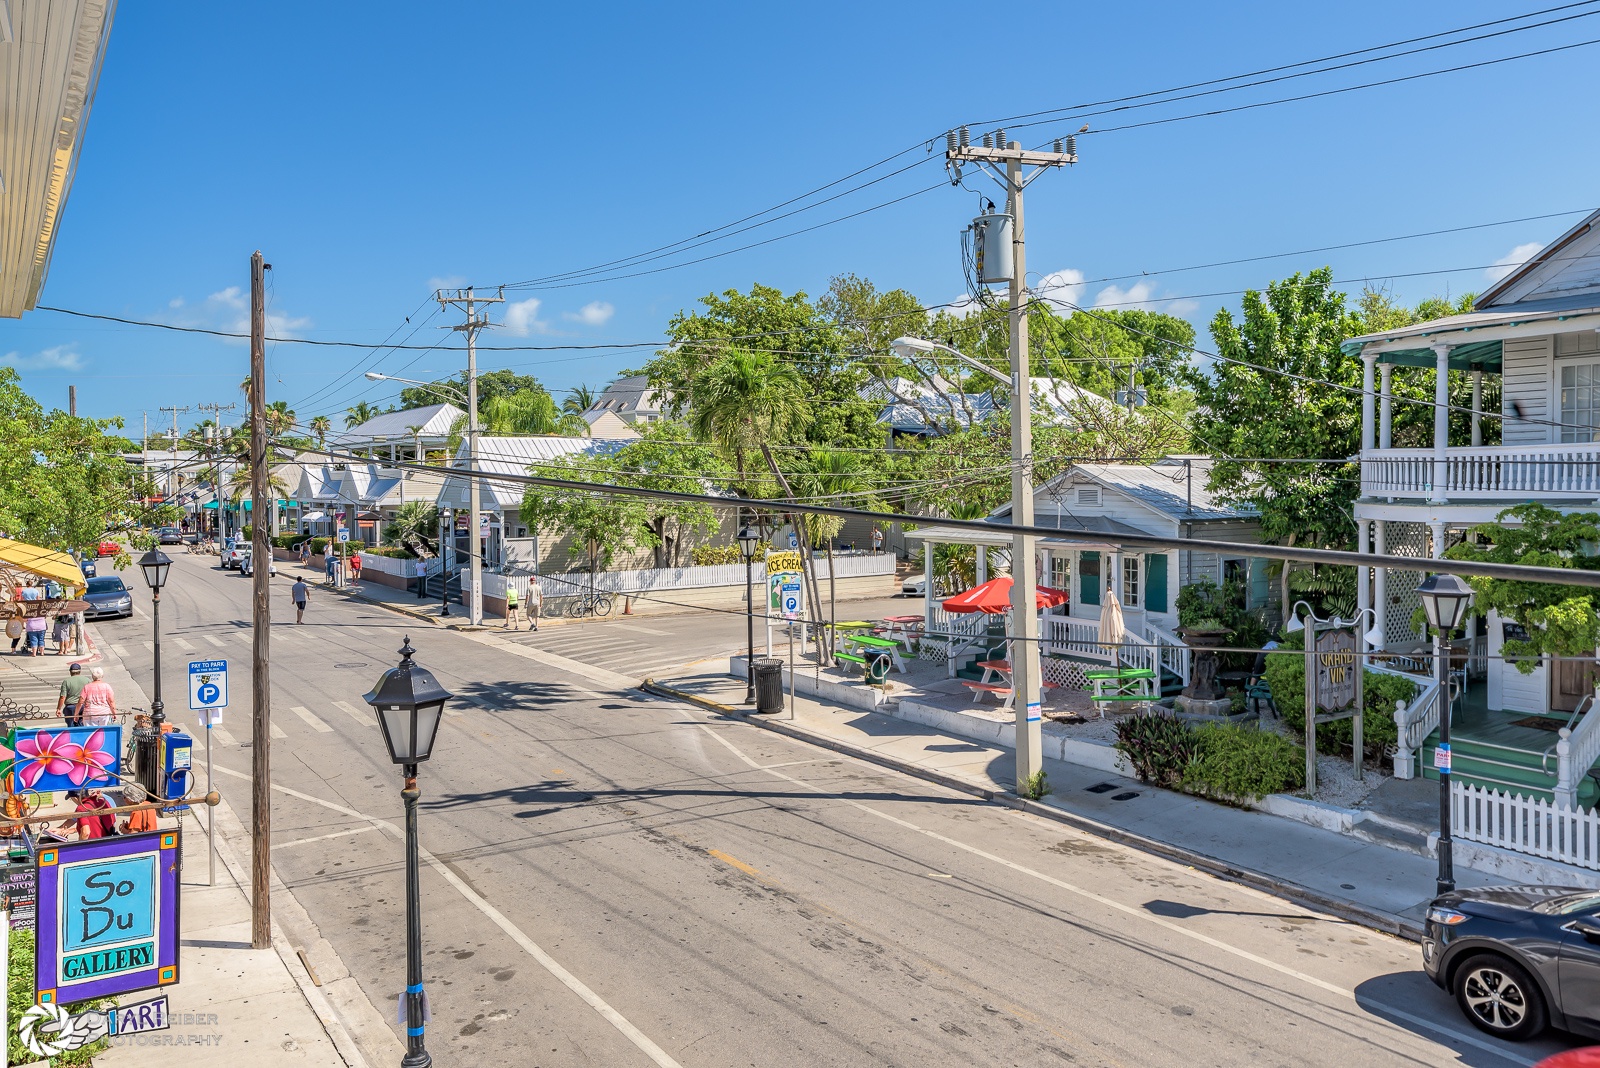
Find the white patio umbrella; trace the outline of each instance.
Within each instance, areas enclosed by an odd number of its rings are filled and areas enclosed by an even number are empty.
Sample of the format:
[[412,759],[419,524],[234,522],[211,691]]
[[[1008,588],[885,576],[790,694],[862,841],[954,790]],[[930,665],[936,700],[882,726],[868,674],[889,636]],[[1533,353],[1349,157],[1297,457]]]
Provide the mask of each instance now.
[[1114,589],[1108,588],[1104,593],[1097,636],[1100,643],[1109,647],[1113,653],[1113,664],[1120,668],[1120,649],[1126,635],[1122,607]]

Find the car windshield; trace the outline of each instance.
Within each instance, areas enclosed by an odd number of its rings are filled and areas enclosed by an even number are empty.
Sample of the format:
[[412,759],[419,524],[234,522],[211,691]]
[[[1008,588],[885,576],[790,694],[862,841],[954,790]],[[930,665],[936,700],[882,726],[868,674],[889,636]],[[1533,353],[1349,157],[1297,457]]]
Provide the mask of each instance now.
[[92,594],[98,594],[124,592],[126,588],[122,580],[118,577],[98,577],[87,580],[87,593]]

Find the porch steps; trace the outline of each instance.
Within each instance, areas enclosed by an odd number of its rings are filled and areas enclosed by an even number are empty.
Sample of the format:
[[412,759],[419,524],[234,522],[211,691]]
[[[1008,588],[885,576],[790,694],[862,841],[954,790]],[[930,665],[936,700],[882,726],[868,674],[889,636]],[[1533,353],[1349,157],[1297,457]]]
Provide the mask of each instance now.
[[[1550,760],[1548,770],[1542,764],[1543,753],[1458,736],[1452,739],[1452,775],[1463,782],[1501,791],[1552,800],[1557,779],[1554,758]],[[1432,753],[1438,743],[1438,731],[1429,736],[1419,756],[1423,776],[1437,781],[1439,775],[1433,765]],[[1578,800],[1581,804],[1592,806],[1600,799],[1600,784],[1586,775],[1581,781]],[[1553,745],[1556,736],[1552,733],[1550,737]]]

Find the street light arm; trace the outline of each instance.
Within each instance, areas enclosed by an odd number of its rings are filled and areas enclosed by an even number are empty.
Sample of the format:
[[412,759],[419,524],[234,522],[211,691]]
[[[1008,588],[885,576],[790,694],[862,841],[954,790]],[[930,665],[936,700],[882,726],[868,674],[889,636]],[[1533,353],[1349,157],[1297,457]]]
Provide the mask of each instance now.
[[952,346],[942,343],[909,336],[894,339],[890,346],[896,355],[908,360],[937,351],[944,352],[1008,385],[1012,382],[1011,376],[1003,373],[988,365],[959,351]]
[[364,377],[371,381],[391,381],[422,388],[434,392],[450,395],[466,404],[466,399],[464,395],[453,387],[417,380],[388,375],[377,372],[370,371],[365,373]]

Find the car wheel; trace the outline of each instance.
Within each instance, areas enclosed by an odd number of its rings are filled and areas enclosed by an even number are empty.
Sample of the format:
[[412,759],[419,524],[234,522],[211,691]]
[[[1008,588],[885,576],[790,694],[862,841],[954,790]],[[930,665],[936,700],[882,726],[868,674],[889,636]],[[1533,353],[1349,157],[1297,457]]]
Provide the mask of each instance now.
[[1533,979],[1524,968],[1507,958],[1496,954],[1478,954],[1464,961],[1455,971],[1453,986],[1458,1005],[1473,1024],[1481,1030],[1503,1039],[1518,1041],[1534,1037],[1545,1029],[1548,1019],[1543,997]]

